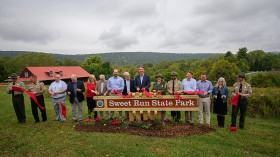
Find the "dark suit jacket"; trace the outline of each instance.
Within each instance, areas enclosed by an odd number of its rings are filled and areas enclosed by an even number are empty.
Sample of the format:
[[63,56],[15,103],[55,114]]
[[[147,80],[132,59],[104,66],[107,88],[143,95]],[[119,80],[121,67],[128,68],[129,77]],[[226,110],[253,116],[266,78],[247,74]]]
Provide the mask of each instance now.
[[135,78],[135,88],[136,90],[138,86],[140,88],[140,92],[142,88],[145,88],[146,91],[149,91],[150,83],[150,76],[149,76],[145,74],[144,74],[142,82],[142,83],[141,85],[140,75],[137,75]]
[[97,81],[96,86],[96,91],[100,92],[99,93],[99,95],[104,95],[104,94],[107,90],[107,80],[104,80],[104,83],[102,93],[101,92],[101,81]]
[[[130,79],[130,92],[136,92],[136,90],[134,84],[135,81]],[[126,80],[124,80],[124,88],[122,94],[124,95],[128,95],[127,90]]]
[[[77,90],[77,98],[79,102],[82,102],[84,100],[84,96],[83,92],[85,92],[85,90],[84,83],[80,81],[77,81],[77,88],[82,90],[80,91],[82,92],[78,92]],[[74,84],[73,82],[69,82],[67,86],[67,92],[71,92],[70,96],[69,97],[71,105],[73,103],[74,103],[75,96],[74,91],[73,84]]]

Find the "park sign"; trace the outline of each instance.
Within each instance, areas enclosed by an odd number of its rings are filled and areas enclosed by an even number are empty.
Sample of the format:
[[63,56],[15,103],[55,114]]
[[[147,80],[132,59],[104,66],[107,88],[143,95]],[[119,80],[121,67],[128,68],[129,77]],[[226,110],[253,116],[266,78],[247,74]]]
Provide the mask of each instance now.
[[179,99],[177,95],[158,95],[150,97],[144,95],[142,96],[134,96],[130,98],[124,98],[120,96],[94,96],[96,97],[92,98],[96,100],[96,106],[95,111],[130,111],[134,114],[138,112],[140,112],[140,114],[146,113],[149,115],[151,114],[149,113],[156,114],[161,111],[198,111],[197,103],[198,97],[197,95],[180,95]]
[[97,109],[101,111],[104,109],[105,110],[110,109],[108,110],[113,110],[115,109],[119,111],[129,111],[137,109],[142,110],[155,108],[154,109],[161,111],[159,110],[177,110],[186,111],[193,110],[198,107],[197,106],[197,96],[181,96],[181,100],[180,98],[178,101],[177,96],[169,95],[163,95],[165,96],[157,97],[153,97],[151,98],[147,97],[139,98],[141,97],[123,98],[119,96],[97,96],[93,98],[96,100],[97,105],[95,109]]

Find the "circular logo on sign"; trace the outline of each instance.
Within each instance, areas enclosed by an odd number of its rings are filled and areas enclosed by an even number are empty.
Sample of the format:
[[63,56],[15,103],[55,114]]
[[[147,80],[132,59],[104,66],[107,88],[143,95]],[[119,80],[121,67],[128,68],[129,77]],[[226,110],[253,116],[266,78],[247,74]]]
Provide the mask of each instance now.
[[98,100],[97,103],[98,107],[103,107],[104,103],[102,100]]

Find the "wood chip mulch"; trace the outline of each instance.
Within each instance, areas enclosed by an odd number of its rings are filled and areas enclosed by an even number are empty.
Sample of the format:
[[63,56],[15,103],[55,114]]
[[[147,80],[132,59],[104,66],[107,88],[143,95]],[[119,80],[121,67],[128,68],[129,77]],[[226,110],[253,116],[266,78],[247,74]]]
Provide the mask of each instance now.
[[216,129],[212,127],[203,126],[189,125],[191,124],[181,123],[175,124],[167,123],[163,125],[158,125],[148,122],[143,122],[144,124],[147,123],[153,124],[149,128],[137,127],[132,123],[128,127],[120,126],[122,125],[102,124],[101,122],[97,122],[93,124],[91,123],[79,123],[74,126],[76,131],[87,132],[91,132],[110,133],[114,133],[125,134],[143,136],[147,136],[164,138],[183,137],[194,135],[198,135],[205,134],[216,131]]

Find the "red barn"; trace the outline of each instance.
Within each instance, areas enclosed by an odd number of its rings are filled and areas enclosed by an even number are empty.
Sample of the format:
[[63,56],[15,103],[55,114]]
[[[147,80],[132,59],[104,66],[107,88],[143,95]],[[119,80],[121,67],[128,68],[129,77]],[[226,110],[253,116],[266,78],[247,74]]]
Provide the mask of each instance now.
[[17,79],[24,82],[28,82],[31,75],[36,75],[38,79],[38,81],[43,82],[47,85],[54,81],[54,75],[56,74],[60,74],[61,76],[61,80],[65,81],[67,84],[70,80],[71,82],[71,76],[72,74],[76,74],[78,76],[78,80],[85,82],[86,82],[90,74],[81,67],[79,66],[52,66],[48,67],[27,67],[18,75],[21,76]]

